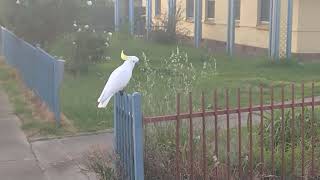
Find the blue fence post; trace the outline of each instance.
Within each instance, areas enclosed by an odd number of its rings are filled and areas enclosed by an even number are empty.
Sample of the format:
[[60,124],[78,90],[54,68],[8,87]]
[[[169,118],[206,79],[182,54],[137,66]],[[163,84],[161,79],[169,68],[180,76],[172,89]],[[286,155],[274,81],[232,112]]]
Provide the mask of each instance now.
[[114,117],[113,115],[114,119],[114,128],[113,130],[114,140],[113,144],[114,142],[114,149],[115,153],[118,153],[118,129],[117,131],[118,127],[118,105],[119,101],[118,94],[117,92],[114,97]]
[[54,80],[53,85],[54,89],[53,93],[54,99],[53,97],[54,103],[54,112],[56,121],[56,125],[59,126],[61,125],[61,120],[60,103],[60,87],[62,83],[64,71],[64,65],[65,61],[63,60],[56,60],[58,61],[54,61]]
[[146,28],[147,34],[147,38],[148,40],[150,35],[152,23],[152,0],[147,0],[146,3]]
[[286,49],[286,57],[287,59],[291,58],[292,42],[292,26],[293,10],[293,2],[292,0],[288,0],[288,7],[287,24],[287,32]]
[[0,56],[3,56],[3,40],[2,36],[3,32],[3,28],[4,27],[0,26]]
[[229,0],[228,7],[228,21],[227,38],[227,45],[226,50],[227,48],[227,54],[231,56],[233,55],[234,46],[235,40],[235,0]]
[[120,28],[119,29],[120,23],[120,0],[114,0],[114,16],[115,20],[114,18],[115,23],[114,21],[115,27],[115,32],[118,32]]
[[133,133],[134,147],[133,145],[134,151],[134,163],[135,167],[134,168],[135,176],[135,180],[144,180],[144,169],[143,150],[143,124],[142,120],[141,103],[141,94],[139,93],[134,93],[132,99],[133,120]]
[[281,9],[280,7],[281,5],[280,0],[272,0],[272,14],[269,15],[272,16],[272,22],[270,36],[271,34],[270,49],[270,57],[274,60],[279,60],[279,52],[280,34],[280,18],[281,12],[280,14]]
[[197,1],[199,0],[195,1],[195,14],[194,33],[195,47],[198,48],[200,47],[202,36],[202,2],[201,0]]
[[135,24],[134,20],[135,22],[134,4],[134,0],[129,0],[129,21],[130,25],[129,29],[130,28],[129,30],[132,36],[133,34],[134,36],[134,28]]

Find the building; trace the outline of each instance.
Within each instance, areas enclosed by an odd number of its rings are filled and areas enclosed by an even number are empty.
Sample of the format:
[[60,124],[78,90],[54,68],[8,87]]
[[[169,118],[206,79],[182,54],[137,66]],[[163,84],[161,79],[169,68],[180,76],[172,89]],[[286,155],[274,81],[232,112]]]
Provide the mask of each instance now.
[[[258,53],[258,54],[266,52],[269,45],[269,28],[270,6],[270,0],[235,0],[235,4],[236,30],[235,34],[236,51],[245,51],[249,53]],[[320,23],[317,23],[316,17],[320,16],[320,0],[293,0],[292,45],[292,53],[308,56],[315,56],[320,57]],[[228,0],[202,0],[202,34],[203,42],[211,48],[213,49],[224,48],[227,37],[228,5]],[[195,0],[176,0],[177,6],[184,10],[184,19],[183,26],[193,32],[194,28],[195,4]],[[152,8],[153,20],[155,23],[160,15],[167,14],[168,10],[168,0],[152,0]],[[281,30],[285,32],[286,28],[287,0],[281,0]],[[285,37],[287,33],[281,33],[280,39]],[[146,0],[143,0],[143,5],[146,5]]]

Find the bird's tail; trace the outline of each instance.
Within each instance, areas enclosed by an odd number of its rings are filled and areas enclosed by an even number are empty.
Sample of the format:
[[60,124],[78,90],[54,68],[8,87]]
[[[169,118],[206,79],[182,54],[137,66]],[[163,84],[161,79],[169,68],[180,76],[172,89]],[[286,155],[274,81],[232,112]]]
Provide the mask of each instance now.
[[108,104],[112,96],[109,97],[109,98],[104,101],[100,102],[99,101],[98,108],[105,108]]

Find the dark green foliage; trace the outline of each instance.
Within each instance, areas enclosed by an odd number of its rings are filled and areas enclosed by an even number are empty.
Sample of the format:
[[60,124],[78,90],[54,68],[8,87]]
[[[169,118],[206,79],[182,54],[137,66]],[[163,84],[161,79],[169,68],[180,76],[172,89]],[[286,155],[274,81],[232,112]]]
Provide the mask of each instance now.
[[2,8],[0,12],[0,16],[2,16],[4,25],[11,30],[19,36],[32,43],[39,43],[43,45],[51,41],[56,38],[56,36],[62,33],[67,32],[72,30],[72,23],[77,16],[78,16],[79,10],[78,4],[76,0],[20,0],[20,4],[18,4],[13,0],[3,0],[1,3]]
[[89,64],[102,62],[105,58],[105,54],[110,42],[108,40],[110,39],[106,37],[106,36],[88,29],[76,33],[74,38],[72,51],[74,52],[69,62],[67,62],[67,70],[77,74],[80,73],[87,73]]

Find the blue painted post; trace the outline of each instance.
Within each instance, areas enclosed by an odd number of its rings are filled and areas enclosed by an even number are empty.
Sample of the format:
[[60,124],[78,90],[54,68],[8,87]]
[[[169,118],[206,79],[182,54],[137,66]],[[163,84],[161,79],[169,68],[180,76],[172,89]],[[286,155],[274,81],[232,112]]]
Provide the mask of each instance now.
[[274,48],[273,45],[273,18],[274,20],[273,15],[273,0],[270,0],[269,18],[269,44],[268,55],[271,59],[272,57],[272,53]]
[[147,35],[147,39],[149,39],[150,31],[151,33],[152,19],[152,0],[147,0],[146,3],[146,27]]
[[279,60],[279,52],[280,34],[280,18],[281,12],[280,14],[281,9],[281,7],[280,9],[281,4],[280,0],[273,0],[272,5],[273,5],[272,10],[272,24],[271,35],[272,33],[271,42],[271,51],[270,49],[271,58],[274,60]]
[[129,30],[132,36],[133,34],[134,36],[134,25],[135,27],[134,18],[135,18],[134,15],[134,0],[129,0],[129,21],[130,27],[129,27],[130,29]]
[[115,24],[115,32],[119,32],[120,28],[120,0],[114,0],[114,16],[115,20],[114,18]]
[[54,62],[54,72],[53,93],[54,99],[53,97],[54,104],[53,102],[55,109],[54,107],[54,112],[56,121],[56,125],[59,127],[61,124],[61,120],[60,103],[60,87],[63,79],[64,69],[64,65],[65,61],[63,60],[57,60],[55,61]]
[[194,33],[195,47],[198,48],[200,47],[202,38],[202,0],[196,0],[195,3],[195,14]]
[[3,40],[2,36],[3,32],[2,33],[3,29],[2,31],[2,26],[0,26],[0,56],[3,56]]
[[114,138],[114,149],[117,154],[118,152],[118,145],[119,147],[118,140],[119,140],[118,135],[118,126],[119,128],[118,121],[119,123],[118,119],[118,115],[119,111],[118,112],[119,97],[117,92],[114,97],[114,117],[113,115],[114,119],[114,128],[113,132]]
[[129,155],[128,146],[128,117],[127,119],[128,115],[128,108],[129,104],[128,100],[128,96],[127,94],[123,94],[122,98],[124,99],[124,119],[123,117],[124,125],[124,135],[123,133],[124,139],[124,164],[123,162],[125,173],[126,171],[125,175],[128,175],[128,167],[129,169],[128,163],[129,165],[128,160],[128,153]]
[[291,58],[292,42],[292,26],[293,10],[293,2],[292,0],[288,0],[288,7],[287,24],[287,32],[286,49],[286,57],[287,59]]
[[133,135],[134,147],[133,145],[134,151],[134,165],[135,179],[138,180],[144,180],[144,168],[143,149],[143,124],[142,120],[141,103],[141,96],[139,93],[135,93],[134,92],[132,101],[133,119]]
[[227,48],[227,54],[231,56],[233,55],[234,46],[235,40],[235,7],[235,0],[229,0],[228,7],[228,22],[227,39],[227,45],[226,50]]

